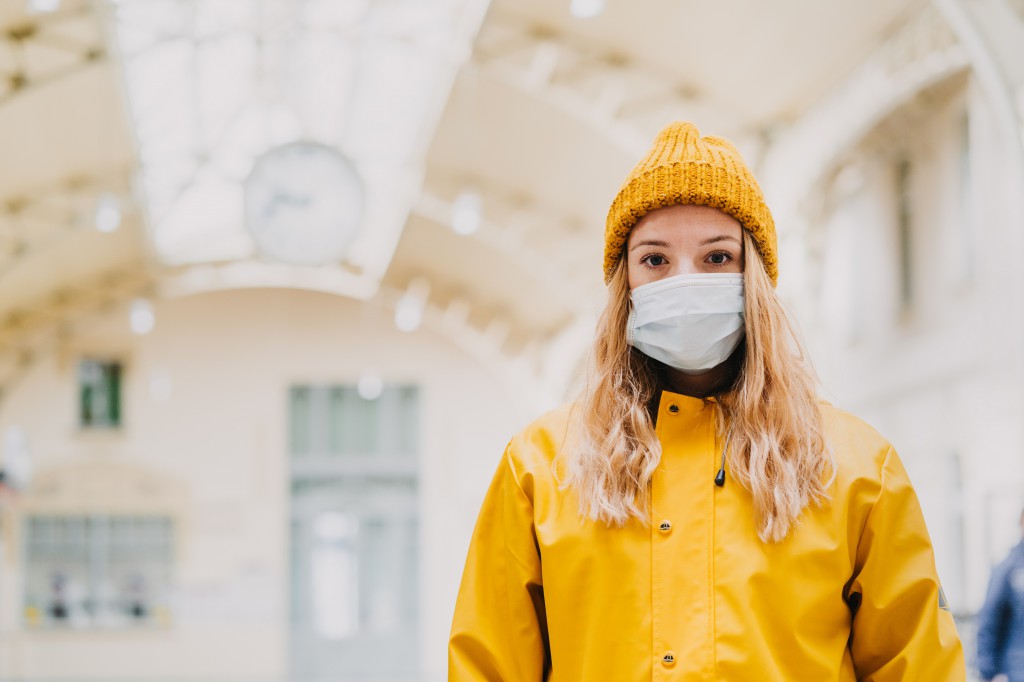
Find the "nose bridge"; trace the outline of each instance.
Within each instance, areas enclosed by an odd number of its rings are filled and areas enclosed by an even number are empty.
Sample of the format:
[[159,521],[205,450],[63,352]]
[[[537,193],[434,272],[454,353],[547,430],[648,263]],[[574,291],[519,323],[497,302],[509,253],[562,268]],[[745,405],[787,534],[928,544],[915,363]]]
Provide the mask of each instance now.
[[694,257],[690,253],[683,251],[677,257],[674,261],[671,275],[695,274],[700,272],[698,265],[695,261]]

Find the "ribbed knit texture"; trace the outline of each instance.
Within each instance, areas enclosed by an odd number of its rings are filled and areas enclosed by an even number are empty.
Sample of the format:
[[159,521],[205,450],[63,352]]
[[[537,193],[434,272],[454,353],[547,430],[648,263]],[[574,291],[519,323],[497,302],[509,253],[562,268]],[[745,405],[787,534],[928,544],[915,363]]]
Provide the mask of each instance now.
[[773,284],[778,282],[777,243],[774,221],[758,184],[737,150],[727,139],[711,136],[702,137],[693,123],[680,121],[670,124],[659,133],[650,152],[633,170],[624,183],[611,205],[606,222],[604,267],[605,281],[609,281],[632,228],[647,213],[658,208],[679,204],[703,205],[717,208],[737,219],[752,234]]

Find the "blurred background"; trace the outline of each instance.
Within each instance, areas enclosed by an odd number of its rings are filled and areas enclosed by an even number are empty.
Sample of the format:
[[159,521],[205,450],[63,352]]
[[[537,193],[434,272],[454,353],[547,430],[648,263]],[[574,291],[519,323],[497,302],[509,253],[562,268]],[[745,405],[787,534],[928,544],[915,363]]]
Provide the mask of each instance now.
[[603,299],[601,256],[604,215],[620,183],[664,124],[682,117],[735,142],[756,171],[780,226],[781,292],[803,330],[829,400],[866,418],[897,446],[920,494],[947,594],[969,649],[991,566],[1019,540],[1024,488],[1024,5],[1020,0],[718,0],[0,0],[0,549],[0,680],[436,681],[444,679],[451,612],[476,512],[507,440],[530,420],[571,396]]

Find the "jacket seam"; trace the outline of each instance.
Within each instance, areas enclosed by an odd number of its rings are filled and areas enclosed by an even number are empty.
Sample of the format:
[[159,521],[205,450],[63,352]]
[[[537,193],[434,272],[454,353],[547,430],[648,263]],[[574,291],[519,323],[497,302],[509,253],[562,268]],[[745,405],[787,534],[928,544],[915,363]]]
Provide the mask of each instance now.
[[[863,566],[859,566],[861,548],[864,542],[864,537],[871,524],[871,519],[886,492],[886,474],[891,456],[895,451],[891,444],[887,448],[886,454],[878,471],[879,491],[863,521],[860,526],[857,538],[857,545],[855,551],[853,572],[847,584],[850,587],[844,587],[843,599],[848,599],[853,592],[853,586],[858,580]],[[850,625],[852,634],[853,623],[856,614],[852,612]]]
[[886,480],[890,459],[895,452],[893,447],[889,445],[884,459],[879,470],[879,493],[872,503],[871,508],[865,518],[860,530],[858,537],[858,550],[864,538],[864,535],[870,525],[871,518],[886,492],[887,481]]
[[512,440],[506,447],[505,454],[506,464],[511,472],[512,478],[521,494],[527,501],[531,510],[531,517],[534,510],[534,506],[532,498],[526,494],[519,479],[519,475],[512,456]]
[[[717,510],[718,487],[712,490],[711,501],[711,518],[709,560],[710,571],[709,590],[709,608],[711,624],[711,649],[712,673],[714,677],[718,678],[717,657],[717,612],[716,608],[717,584],[717,578],[715,566]],[[718,434],[716,428],[712,441],[714,443],[713,460],[717,460],[718,444]],[[720,409],[716,404],[714,410]]]
[[[532,499],[525,493],[519,481],[517,471],[511,455],[512,444],[511,440],[509,444],[506,448],[504,457],[513,481],[519,493],[529,506],[530,510],[530,527],[533,538],[537,556],[538,563],[542,563],[541,559],[539,542],[537,536],[536,527],[535,510]],[[514,552],[510,552],[517,562],[522,563],[522,561]],[[541,573],[541,585],[543,585],[543,579]],[[506,551],[510,551],[509,550],[506,543]]]
[[[504,458],[510,474],[518,492],[527,502],[530,508],[530,524],[536,550],[538,565],[542,564],[540,553],[539,543],[537,539],[533,500],[526,494],[521,485],[516,467],[512,457],[514,439],[509,441],[505,449]],[[517,672],[523,679],[527,679],[522,669],[522,659],[517,659],[515,664]],[[518,562],[522,562],[516,554],[510,551],[506,541],[506,553],[510,554]],[[507,599],[511,600],[507,578],[505,582]],[[540,585],[543,590],[543,573],[540,571]],[[550,644],[548,649],[545,653],[546,656],[551,656]],[[535,614],[539,622],[540,614]]]
[[881,466],[880,475],[881,491],[878,498],[880,499],[885,490],[886,480],[886,475],[888,470],[890,459],[895,451],[893,447],[889,445],[884,459]]

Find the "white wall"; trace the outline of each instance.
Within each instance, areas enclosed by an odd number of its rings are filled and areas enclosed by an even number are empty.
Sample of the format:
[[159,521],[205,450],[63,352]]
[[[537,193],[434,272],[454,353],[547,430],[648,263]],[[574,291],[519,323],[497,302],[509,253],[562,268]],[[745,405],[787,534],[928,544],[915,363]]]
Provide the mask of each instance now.
[[[0,429],[15,423],[27,432],[38,471],[87,458],[130,460],[185,481],[189,497],[178,572],[180,593],[175,625],[167,631],[127,632],[21,631],[18,548],[6,547],[0,575],[0,677],[123,679],[131,678],[282,679],[287,669],[288,542],[287,389],[294,382],[354,382],[366,367],[376,367],[387,381],[415,383],[421,387],[421,658],[425,679],[444,680],[447,636],[456,591],[476,510],[508,438],[531,417],[485,369],[428,329],[406,334],[396,331],[387,312],[323,293],[270,289],[219,292],[156,302],[156,330],[141,338],[127,333],[127,310],[115,310],[55,356],[41,358],[2,405]],[[117,434],[82,433],[77,427],[76,362],[81,353],[111,354],[127,362],[123,400],[123,429]],[[169,397],[152,393],[150,382],[159,377],[171,380]]]
[[[904,459],[923,505],[935,546],[940,573],[955,611],[973,611],[981,605],[990,567],[1020,535],[1016,520],[1024,501],[1024,393],[1017,360],[1024,337],[1016,312],[1022,298],[1010,274],[1020,268],[1012,231],[1022,229],[1003,218],[1021,198],[1019,189],[1007,191],[1005,140],[998,139],[987,106],[974,84],[935,94],[915,103],[869,135],[848,161],[858,182],[834,192],[825,221],[825,263],[809,342],[828,396],[837,404],[863,416],[893,442]],[[909,152],[914,168],[911,184],[913,213],[912,242],[913,302],[905,310],[900,301],[900,277],[894,165],[901,149]],[[961,166],[963,116],[967,111],[970,128],[970,195],[963,200]]]

